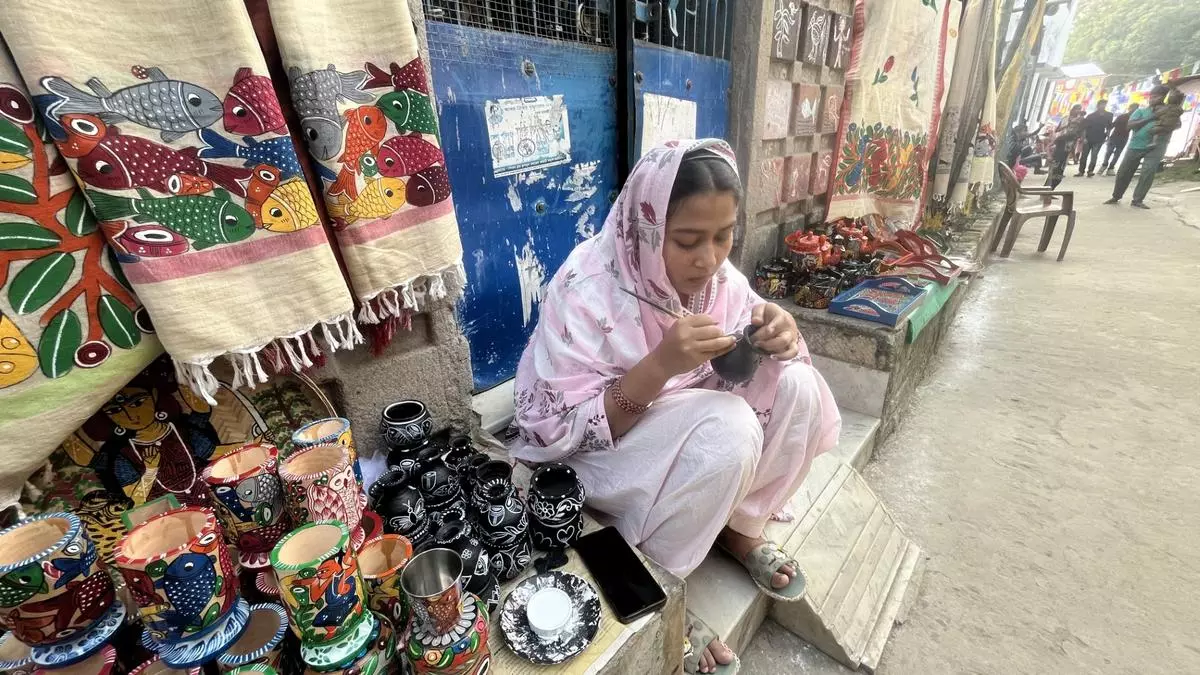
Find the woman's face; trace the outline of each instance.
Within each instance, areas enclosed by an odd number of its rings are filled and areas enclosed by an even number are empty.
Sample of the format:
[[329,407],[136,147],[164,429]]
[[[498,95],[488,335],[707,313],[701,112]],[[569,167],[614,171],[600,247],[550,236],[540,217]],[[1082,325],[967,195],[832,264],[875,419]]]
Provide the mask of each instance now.
[[675,290],[681,295],[693,295],[702,291],[729,255],[733,241],[733,232],[737,219],[737,204],[734,194],[726,191],[697,194],[679,201],[667,221],[663,254],[668,277]]
[[137,431],[149,427],[156,419],[155,415],[156,411],[154,396],[150,391],[135,387],[125,387],[101,410],[116,424],[124,428]]

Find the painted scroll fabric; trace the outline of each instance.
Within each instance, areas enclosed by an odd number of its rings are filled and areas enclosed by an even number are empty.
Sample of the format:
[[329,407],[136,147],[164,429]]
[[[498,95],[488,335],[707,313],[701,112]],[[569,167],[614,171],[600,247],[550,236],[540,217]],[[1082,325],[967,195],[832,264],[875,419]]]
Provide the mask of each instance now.
[[[217,384],[208,367],[218,356],[231,356],[240,381],[266,381],[265,365],[304,367],[321,349],[349,348],[361,339],[353,320],[353,303],[313,203],[246,11],[239,0],[166,0],[155,3],[116,3],[100,12],[81,0],[52,0],[8,5],[0,22],[17,64],[67,164],[85,192],[129,279],[148,311],[162,344],[175,360],[181,380],[209,399]],[[261,349],[270,345],[273,359],[260,358]]]
[[33,103],[6,49],[0,41],[0,509],[15,503],[26,477],[43,463],[57,445],[123,384],[162,351],[138,301],[124,281],[85,202],[53,144],[44,141]]
[[891,229],[912,227],[917,219],[926,182],[932,135],[936,137],[943,87],[943,64],[949,16],[947,3],[913,0],[884,3],[860,2],[855,6],[855,44],[847,77],[847,105],[842,116],[827,220],[881,218]]
[[969,159],[969,172],[966,172],[966,180],[956,183],[954,198],[960,200],[965,199],[965,189],[960,188],[961,184],[977,193],[990,189],[995,173],[995,154],[998,142],[997,133],[996,40],[998,23],[993,15],[986,19],[985,29],[989,32],[987,36],[987,52],[984,57],[986,82],[982,107]]
[[[957,140],[961,127],[975,123],[970,110],[966,105],[969,92],[980,85],[977,78],[982,75],[981,67],[978,73],[976,67],[985,57],[982,48],[986,41],[981,39],[981,11],[985,3],[991,8],[990,0],[967,0],[951,65],[951,55],[947,49],[946,81],[947,85],[943,113],[939,128],[935,174],[931,195],[933,202],[942,203],[948,198],[953,183],[951,173],[958,147]],[[956,22],[952,16],[951,27]]]
[[290,81],[293,103],[310,154],[320,165],[326,208],[333,222],[353,292],[361,303],[358,319],[368,325],[395,318],[405,322],[411,313],[425,308],[429,302],[457,296],[465,283],[461,248],[448,177],[438,137],[437,119],[407,3],[388,0],[269,0],[270,11],[283,62]]

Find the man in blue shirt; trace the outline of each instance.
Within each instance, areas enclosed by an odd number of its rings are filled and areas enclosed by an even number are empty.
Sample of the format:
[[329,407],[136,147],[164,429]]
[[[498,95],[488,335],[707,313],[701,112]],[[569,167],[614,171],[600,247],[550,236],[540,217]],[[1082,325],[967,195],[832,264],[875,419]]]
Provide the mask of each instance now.
[[1170,88],[1165,85],[1157,85],[1151,91],[1148,97],[1148,105],[1137,110],[1130,116],[1129,125],[1131,135],[1124,158],[1119,167],[1114,186],[1113,196],[1104,204],[1118,204],[1123,196],[1140,164],[1141,168],[1141,175],[1133,193],[1131,205],[1138,208],[1149,209],[1144,203],[1164,155],[1170,135],[1157,136],[1155,108],[1163,104]]

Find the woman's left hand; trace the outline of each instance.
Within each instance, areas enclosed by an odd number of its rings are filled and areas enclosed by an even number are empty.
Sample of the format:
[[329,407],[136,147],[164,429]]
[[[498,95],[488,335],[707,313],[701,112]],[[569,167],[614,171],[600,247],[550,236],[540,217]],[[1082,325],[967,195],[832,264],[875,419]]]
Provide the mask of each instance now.
[[796,357],[799,352],[799,330],[792,315],[774,303],[764,303],[754,307],[752,311],[751,324],[758,327],[752,337],[753,345],[780,361],[786,361]]

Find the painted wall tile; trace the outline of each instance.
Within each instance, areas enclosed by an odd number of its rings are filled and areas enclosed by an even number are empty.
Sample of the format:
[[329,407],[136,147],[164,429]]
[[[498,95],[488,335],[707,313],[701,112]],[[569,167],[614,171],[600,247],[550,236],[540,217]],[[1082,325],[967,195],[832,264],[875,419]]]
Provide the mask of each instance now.
[[822,151],[814,155],[813,164],[811,174],[810,193],[815,196],[827,193],[830,178],[830,174],[833,155],[832,151]]
[[764,110],[765,118],[763,139],[775,139],[784,138],[788,135],[790,116],[792,105],[793,86],[790,82],[779,80],[772,80],[767,83]]
[[773,18],[772,57],[781,60],[795,60],[799,42],[802,18],[802,3],[795,0],[775,0],[775,6]]
[[822,65],[825,60],[830,35],[829,22],[831,14],[827,10],[811,5],[805,5],[803,37],[799,59],[808,64],[815,65]]
[[815,84],[801,84],[797,86],[793,104],[793,135],[811,135],[817,133],[817,122],[822,94],[819,86]]
[[832,14],[830,20],[830,37],[826,65],[832,69],[841,70],[848,68],[851,54],[853,31],[853,21],[851,16],[843,14]]
[[827,87],[824,91],[824,100],[822,105],[821,126],[821,133],[825,134],[832,133],[836,133],[838,130],[840,114],[843,100],[843,89],[840,87]]
[[812,152],[788,157],[785,163],[782,193],[782,202],[786,204],[800,201],[808,196],[810,185],[810,176],[813,159]]

